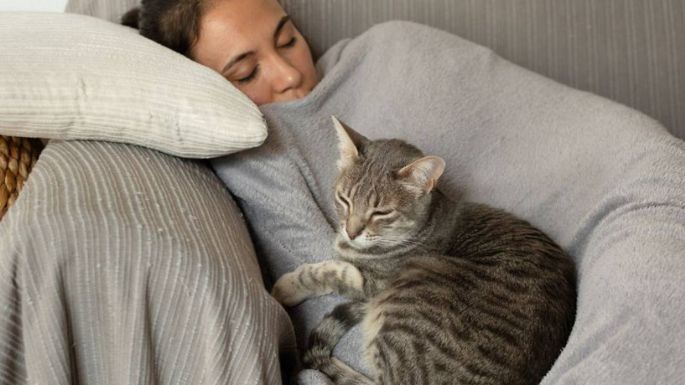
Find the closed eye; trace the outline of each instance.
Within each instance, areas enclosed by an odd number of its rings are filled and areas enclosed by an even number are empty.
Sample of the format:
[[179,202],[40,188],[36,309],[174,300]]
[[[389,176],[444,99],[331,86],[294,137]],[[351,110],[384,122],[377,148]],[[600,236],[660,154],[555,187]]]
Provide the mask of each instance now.
[[296,37],[294,37],[286,43],[279,47],[280,48],[289,48],[294,46],[297,41]]
[[377,219],[390,216],[392,213],[393,215],[394,210],[390,209],[386,209],[386,210],[373,210],[370,216]]
[[249,82],[255,78],[259,70],[259,65],[257,65],[250,74],[243,78],[236,80],[240,83],[245,83]]

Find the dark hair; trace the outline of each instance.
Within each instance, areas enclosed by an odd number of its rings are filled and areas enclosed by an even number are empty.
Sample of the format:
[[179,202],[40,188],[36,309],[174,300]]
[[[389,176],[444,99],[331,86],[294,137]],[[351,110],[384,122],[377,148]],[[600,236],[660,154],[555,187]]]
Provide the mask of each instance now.
[[190,51],[199,36],[199,29],[203,3],[209,0],[142,0],[141,6],[132,9],[122,16],[121,23],[127,26],[139,29],[140,34],[190,58]]

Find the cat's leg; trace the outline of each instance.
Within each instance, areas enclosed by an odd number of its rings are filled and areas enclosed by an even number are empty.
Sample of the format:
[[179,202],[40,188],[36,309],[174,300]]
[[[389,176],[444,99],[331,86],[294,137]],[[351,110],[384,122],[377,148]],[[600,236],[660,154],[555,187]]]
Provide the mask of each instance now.
[[359,299],[364,297],[363,286],[364,280],[360,271],[353,265],[347,262],[338,260],[330,260],[318,263],[301,265],[295,271],[285,274],[277,281],[272,290],[272,295],[281,303],[288,306],[293,306],[309,298],[334,293],[350,298]]

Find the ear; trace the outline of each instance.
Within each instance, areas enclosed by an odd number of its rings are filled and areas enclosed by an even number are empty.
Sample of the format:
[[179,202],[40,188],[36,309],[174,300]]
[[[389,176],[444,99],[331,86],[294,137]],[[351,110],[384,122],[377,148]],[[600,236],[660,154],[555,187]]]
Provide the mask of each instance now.
[[428,193],[436,186],[438,180],[444,172],[445,162],[442,158],[435,156],[427,156],[413,162],[399,170],[397,174],[398,179],[402,181],[407,187],[420,193]]
[[335,116],[331,116],[338,138],[338,146],[340,157],[337,164],[339,169],[341,170],[350,166],[359,158],[359,152],[358,148],[367,140],[365,138],[343,123],[338,120]]

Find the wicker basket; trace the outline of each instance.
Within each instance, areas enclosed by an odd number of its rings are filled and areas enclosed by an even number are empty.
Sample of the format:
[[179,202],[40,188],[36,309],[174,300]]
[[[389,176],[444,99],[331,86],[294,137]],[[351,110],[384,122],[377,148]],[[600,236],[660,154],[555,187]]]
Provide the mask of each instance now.
[[16,200],[30,172],[37,160],[39,154],[43,147],[42,143],[36,139],[32,139],[4,136],[0,135],[0,221],[8,209]]

